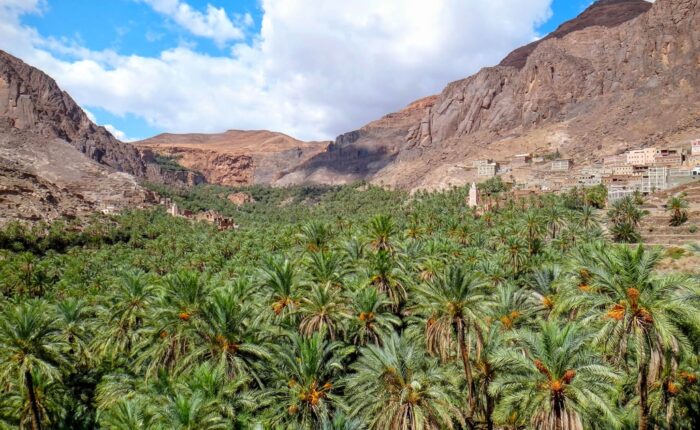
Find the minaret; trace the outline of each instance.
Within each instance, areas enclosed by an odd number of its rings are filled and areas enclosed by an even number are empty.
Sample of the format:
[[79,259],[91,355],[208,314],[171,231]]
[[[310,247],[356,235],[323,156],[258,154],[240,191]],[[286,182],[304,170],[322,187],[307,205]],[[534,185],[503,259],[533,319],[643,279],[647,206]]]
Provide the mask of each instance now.
[[470,208],[474,208],[478,206],[479,204],[479,196],[477,187],[475,183],[472,183],[469,193],[469,202],[468,204]]

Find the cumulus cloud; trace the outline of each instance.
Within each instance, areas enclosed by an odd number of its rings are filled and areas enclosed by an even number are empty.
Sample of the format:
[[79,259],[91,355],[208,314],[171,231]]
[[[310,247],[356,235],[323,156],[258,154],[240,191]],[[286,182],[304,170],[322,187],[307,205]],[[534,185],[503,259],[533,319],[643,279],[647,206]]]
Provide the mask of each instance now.
[[[420,97],[439,92],[448,82],[468,76],[484,66],[495,64],[512,49],[537,37],[534,28],[550,16],[550,0],[515,2],[511,0],[435,0],[429,3],[422,0],[356,0],[349,2],[318,0],[262,0],[263,19],[260,33],[250,43],[238,42],[232,46],[229,55],[211,56],[183,46],[168,50],[155,57],[125,56],[112,52],[96,52],[75,46],[66,47],[38,36],[34,30],[20,25],[17,15],[31,10],[10,12],[0,7],[0,46],[50,74],[84,106],[96,106],[117,115],[135,114],[155,127],[170,132],[219,131],[232,128],[277,130],[305,139],[325,139],[359,127]],[[161,0],[163,9],[169,4],[184,5],[183,1]],[[61,50],[70,52],[74,59],[68,60],[57,55]]]
[[[199,12],[186,3],[178,0],[141,0],[151,6],[155,11],[168,17],[194,35],[212,39],[221,47],[227,42],[244,38],[244,30],[233,22],[229,17],[224,8],[218,8],[208,3],[205,13]],[[238,20],[244,25],[250,25],[252,20],[248,14]]]

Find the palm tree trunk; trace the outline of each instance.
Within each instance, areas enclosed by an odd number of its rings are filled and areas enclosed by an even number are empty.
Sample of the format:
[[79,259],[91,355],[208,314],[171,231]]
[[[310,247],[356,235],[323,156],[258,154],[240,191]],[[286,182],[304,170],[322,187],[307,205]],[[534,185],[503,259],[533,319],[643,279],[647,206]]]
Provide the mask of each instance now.
[[32,430],[41,430],[41,422],[39,409],[35,391],[33,379],[30,371],[26,370],[24,375],[25,379],[25,386],[27,390],[29,398],[32,416]]
[[486,392],[486,409],[485,413],[486,417],[486,422],[487,430],[493,430],[494,428],[493,417],[492,417],[495,404],[493,397],[488,393],[488,389],[490,384],[487,381],[485,390]]
[[640,398],[639,409],[639,421],[638,430],[647,430],[649,422],[648,388],[648,364],[645,357],[643,355],[640,357],[638,381],[638,390]]
[[457,332],[459,348],[464,370],[467,387],[467,399],[469,406],[469,411],[468,416],[471,417],[473,413],[475,404],[473,392],[473,379],[470,362],[469,352],[469,348],[465,341],[464,330],[464,323],[461,319],[454,322],[454,327]]

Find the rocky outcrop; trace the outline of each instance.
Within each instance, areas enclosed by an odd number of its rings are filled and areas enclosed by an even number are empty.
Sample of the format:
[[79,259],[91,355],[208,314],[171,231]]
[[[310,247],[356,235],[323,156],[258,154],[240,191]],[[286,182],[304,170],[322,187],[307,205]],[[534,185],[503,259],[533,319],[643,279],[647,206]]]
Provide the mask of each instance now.
[[219,134],[164,134],[133,144],[145,154],[149,151],[170,158],[189,170],[199,172],[208,183],[235,186],[254,184],[270,184],[276,181],[281,175],[314,156],[326,150],[328,144],[321,142],[303,142],[280,133],[265,131],[245,131],[232,130]]
[[14,128],[35,133],[48,139],[58,138],[68,142],[81,152],[97,162],[136,176],[144,176],[146,169],[145,164],[135,149],[131,145],[123,143],[114,138],[107,130],[94,124],[68,94],[60,89],[54,80],[39,70],[0,50],[0,117],[8,118]]
[[236,193],[228,194],[227,198],[230,202],[239,207],[255,202],[255,200],[251,194],[244,192],[238,192]]
[[599,0],[578,17],[542,40],[514,51],[497,66],[486,68],[471,77],[449,84],[440,95],[428,99],[409,115],[401,113],[390,115],[355,132],[342,135],[328,151],[304,164],[302,172],[294,172],[282,179],[282,184],[301,181],[324,182],[339,177],[350,180],[367,179],[377,183],[405,188],[434,188],[467,183],[477,179],[470,163],[477,158],[489,158],[508,163],[513,155],[526,152],[547,153],[558,152],[584,165],[609,154],[636,147],[672,144],[700,133],[700,3],[696,0],[658,0],[653,4],[640,0]]
[[438,99],[435,95],[414,102],[398,112],[389,114],[378,120],[372,122],[360,129],[340,135],[325,151],[314,156],[290,170],[282,173],[274,184],[287,185],[301,183],[330,184],[343,184],[370,178],[395,160],[402,148],[402,144],[409,136],[413,125],[420,121]]
[[[588,100],[630,90],[650,90],[679,86],[682,80],[694,86],[698,85],[698,29],[700,25],[696,13],[699,2],[688,0],[659,0],[651,10],[633,20],[612,28],[589,26],[560,38],[545,39],[530,54],[522,68],[503,66],[488,68],[467,79],[450,84],[442,93],[434,107],[422,121],[430,126],[421,130],[409,143],[424,145],[457,138],[483,130],[501,133],[519,127],[529,128],[547,121],[565,120],[577,114],[576,108]],[[601,8],[647,3],[642,0],[628,0],[595,4],[581,16],[597,16],[596,9]]]
[[96,211],[111,213],[129,207],[142,207],[155,202],[155,196],[140,186],[132,175],[115,170],[87,157],[66,141],[58,138],[49,138],[34,131],[17,129],[15,122],[3,117],[0,121],[0,225],[11,220],[37,221],[42,220],[50,221],[59,218],[72,218],[89,214]]
[[614,27],[630,20],[648,11],[652,7],[650,2],[638,0],[598,0],[594,6],[587,9],[575,19],[564,23],[553,32],[541,39],[519,48],[512,52],[500,62],[499,66],[515,67],[519,69],[524,67],[529,56],[539,44],[546,40],[553,39],[559,39],[570,33],[594,26]]

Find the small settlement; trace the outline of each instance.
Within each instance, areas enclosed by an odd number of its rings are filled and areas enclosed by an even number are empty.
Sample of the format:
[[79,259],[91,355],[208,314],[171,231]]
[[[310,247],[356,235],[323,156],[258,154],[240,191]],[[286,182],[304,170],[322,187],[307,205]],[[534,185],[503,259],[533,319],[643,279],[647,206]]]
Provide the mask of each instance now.
[[184,218],[189,220],[206,222],[215,225],[220,231],[224,231],[234,229],[238,229],[239,225],[234,222],[233,219],[225,217],[217,212],[211,210],[203,212],[197,213],[179,208],[177,204],[168,198],[162,198],[159,203],[167,208],[166,209],[170,216]]
[[488,178],[513,172],[523,168],[530,168],[536,174],[527,181],[516,184],[516,190],[532,192],[551,191],[566,191],[575,187],[588,187],[603,185],[608,189],[608,201],[613,202],[639,191],[646,194],[678,186],[696,179],[700,179],[700,138],[678,148],[665,148],[647,147],[605,157],[590,165],[582,166],[576,169],[572,159],[554,157],[547,160],[543,157],[530,154],[517,154],[509,160],[496,161],[489,159],[476,160],[472,163],[479,178]]

